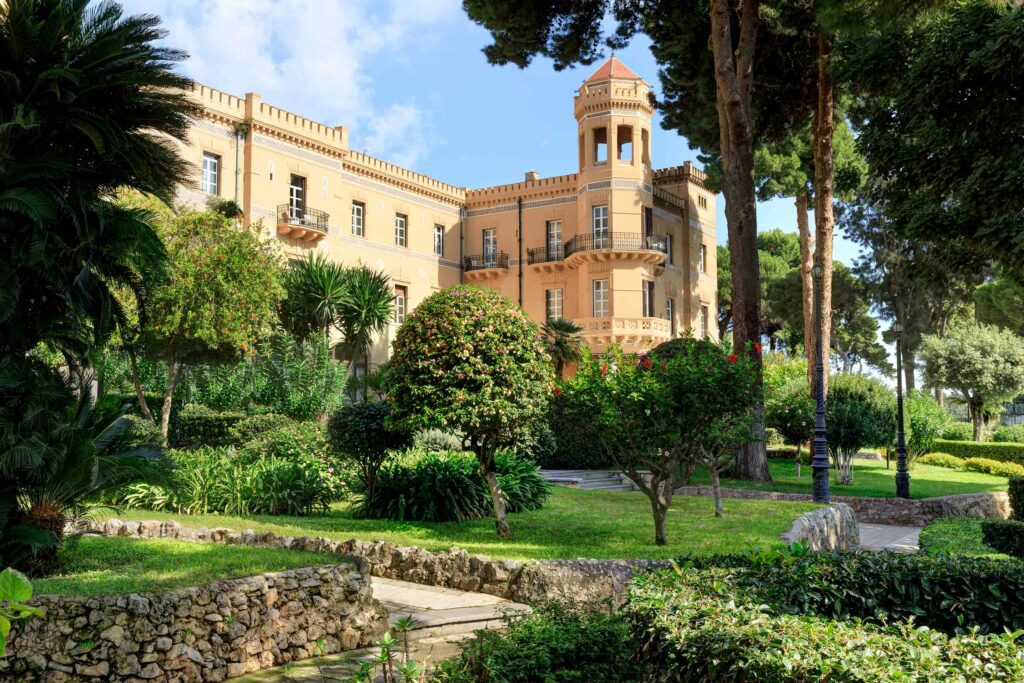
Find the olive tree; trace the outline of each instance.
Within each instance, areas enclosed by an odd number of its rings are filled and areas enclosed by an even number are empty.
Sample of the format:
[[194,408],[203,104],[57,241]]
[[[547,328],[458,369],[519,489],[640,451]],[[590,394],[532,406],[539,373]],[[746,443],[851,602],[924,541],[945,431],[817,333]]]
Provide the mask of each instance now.
[[933,335],[923,337],[920,354],[925,364],[926,380],[930,386],[951,388],[960,392],[969,408],[973,424],[974,440],[981,442],[985,407],[1012,399],[1024,390],[1024,339],[1011,331],[982,323],[970,322],[950,328],[945,337]]
[[852,467],[853,457],[863,448],[892,444],[895,430],[895,401],[891,390],[879,381],[862,375],[841,374],[833,378],[826,406],[826,416],[828,449],[840,484],[851,485],[853,476]]
[[475,454],[492,497],[497,534],[501,538],[513,537],[506,515],[506,504],[496,476],[495,455],[499,449],[515,446],[545,415],[548,398],[554,386],[554,376],[539,327],[515,304],[499,292],[481,287],[461,285],[438,292],[425,299],[405,320],[394,341],[385,383],[395,425],[410,431],[437,429],[463,435],[464,447]]

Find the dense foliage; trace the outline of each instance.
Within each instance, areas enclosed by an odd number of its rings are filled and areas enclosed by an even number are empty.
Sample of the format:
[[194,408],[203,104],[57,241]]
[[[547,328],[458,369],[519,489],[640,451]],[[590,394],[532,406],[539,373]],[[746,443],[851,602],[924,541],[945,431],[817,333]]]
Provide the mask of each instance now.
[[1008,477],[1017,477],[1024,476],[1024,466],[1016,463],[975,457],[964,459],[961,465],[961,469],[971,471]]
[[607,445],[601,438],[598,428],[593,422],[594,411],[583,393],[573,390],[571,378],[567,384],[557,389],[549,404],[548,424],[555,437],[554,449],[550,454],[550,458],[538,461],[542,467],[556,469],[602,469],[614,467],[613,461]]
[[620,614],[564,601],[540,604],[530,615],[510,615],[506,617],[503,631],[481,631],[463,647],[462,653],[455,658],[442,662],[430,680],[434,683],[477,683],[484,680],[494,683],[523,683],[527,682],[562,683],[615,683],[640,680],[640,672],[634,660],[636,645],[628,624]]
[[[952,419],[949,413],[928,393],[914,390],[907,393],[904,400],[905,420],[905,440],[908,462],[912,463],[919,457],[932,451],[935,440],[942,436]],[[895,452],[895,440],[890,447],[891,452]]]
[[991,442],[1008,443],[1020,443],[1024,444],[1024,425],[1001,425],[992,431]]
[[875,447],[890,444],[895,432],[895,401],[892,392],[880,381],[865,376],[844,374],[836,376],[831,380],[826,407],[826,422],[828,430],[828,448],[841,484],[851,485],[853,474],[853,456],[864,447]]
[[1013,520],[985,520],[981,524],[984,543],[998,551],[1017,558],[1024,558],[1024,522]]
[[[489,490],[480,473],[475,458],[469,453],[438,453],[413,451],[385,463],[379,471],[375,495],[370,499],[361,478],[353,484],[354,508],[357,515],[370,518],[423,521],[462,521],[485,517],[493,513],[489,500]],[[540,508],[550,491],[550,486],[541,476],[532,462],[515,457],[506,452],[499,452],[495,459],[497,479],[506,499],[509,513]]]
[[803,443],[808,443],[813,435],[816,405],[809,393],[805,376],[800,376],[779,388],[767,396],[765,403],[765,422],[768,427],[777,431],[786,444],[796,445],[797,451],[794,457],[800,462]]
[[944,429],[940,438],[946,441],[971,441],[973,438],[973,428],[971,424],[963,422],[954,422],[947,425]]
[[236,411],[220,411],[201,405],[187,405],[174,416],[168,436],[170,446],[176,448],[192,446],[224,446],[236,443],[231,430],[247,417],[244,413]]
[[1011,518],[1020,521],[1024,521],[1024,477],[1012,477],[1008,484],[1008,494],[1011,511]]
[[499,449],[512,447],[545,416],[547,401],[553,387],[553,372],[537,325],[514,303],[496,290],[475,286],[456,286],[429,296],[405,319],[392,346],[392,356],[386,376],[387,395],[397,424],[410,431],[435,428],[462,434],[467,448],[475,454],[491,493],[497,533],[505,539],[512,535],[505,516],[505,503],[495,473],[495,454]]
[[1016,463],[1024,466],[1024,444],[984,442],[980,443],[969,441],[950,441],[943,439],[936,439],[932,445],[935,450],[953,455],[964,459],[969,458],[983,458]]
[[362,488],[369,502],[374,498],[377,477],[380,467],[391,453],[409,446],[412,437],[406,430],[393,428],[390,423],[391,411],[388,403],[364,401],[344,405],[334,412],[329,423],[330,446],[341,459],[354,465],[358,472]]
[[918,458],[917,463],[951,469],[961,469],[964,459],[945,453],[935,452],[930,453]]

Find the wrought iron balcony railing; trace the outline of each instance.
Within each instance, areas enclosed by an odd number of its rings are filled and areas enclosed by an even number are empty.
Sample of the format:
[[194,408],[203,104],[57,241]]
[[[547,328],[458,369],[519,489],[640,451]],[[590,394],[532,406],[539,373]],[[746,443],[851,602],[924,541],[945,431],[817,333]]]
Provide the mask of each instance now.
[[668,254],[668,242],[666,236],[640,233],[609,232],[604,234],[591,234],[577,235],[567,242],[564,249],[566,258],[575,253],[588,251],[609,249],[631,251],[657,251]]
[[468,271],[488,269],[507,269],[509,266],[509,254],[502,252],[496,252],[479,255],[464,256],[464,270]]
[[564,245],[552,245],[545,247],[532,248],[528,249],[528,264],[536,264],[550,262],[555,262],[564,260],[566,254]]
[[289,204],[278,205],[278,223],[293,226],[300,228],[315,230],[326,233],[328,229],[328,214],[324,211],[306,207],[300,207]]

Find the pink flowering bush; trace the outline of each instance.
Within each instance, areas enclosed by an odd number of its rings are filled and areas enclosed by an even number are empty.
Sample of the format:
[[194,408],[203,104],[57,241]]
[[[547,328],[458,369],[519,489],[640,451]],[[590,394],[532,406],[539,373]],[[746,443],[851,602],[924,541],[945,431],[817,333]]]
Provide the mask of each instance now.
[[428,296],[405,320],[392,347],[392,356],[384,383],[395,424],[409,431],[436,429],[463,435],[465,449],[475,454],[491,493],[499,537],[512,536],[505,514],[505,501],[495,473],[495,454],[499,449],[515,447],[546,414],[547,401],[554,388],[554,376],[538,326],[512,301],[493,289],[461,285]]

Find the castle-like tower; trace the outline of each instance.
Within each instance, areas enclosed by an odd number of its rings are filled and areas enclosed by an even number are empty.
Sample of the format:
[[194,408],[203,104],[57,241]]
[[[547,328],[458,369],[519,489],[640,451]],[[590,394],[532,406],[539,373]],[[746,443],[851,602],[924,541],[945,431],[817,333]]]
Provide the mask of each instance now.
[[576,173],[543,178],[530,170],[521,182],[478,189],[457,187],[349,149],[347,128],[327,126],[264,103],[257,93],[238,98],[199,84],[191,94],[204,110],[181,153],[196,166],[195,184],[180,190],[181,201],[201,205],[212,195],[239,201],[248,227],[262,226],[263,233],[279,241],[289,258],[301,258],[313,248],[347,264],[364,263],[387,272],[393,280],[396,300],[396,322],[375,346],[371,360],[375,364],[387,358],[391,339],[408,311],[436,290],[464,281],[497,288],[522,306],[538,322],[564,317],[580,324],[589,347],[599,352],[616,343],[629,351],[642,351],[685,332],[716,337],[715,196],[705,188],[703,174],[689,164],[652,170],[650,85],[613,56],[582,83],[574,98],[578,156]]

